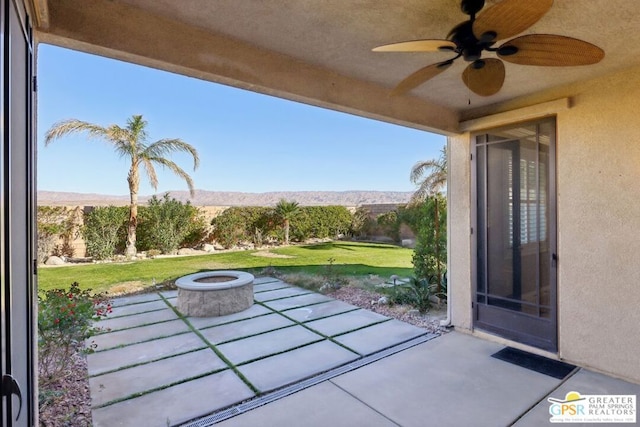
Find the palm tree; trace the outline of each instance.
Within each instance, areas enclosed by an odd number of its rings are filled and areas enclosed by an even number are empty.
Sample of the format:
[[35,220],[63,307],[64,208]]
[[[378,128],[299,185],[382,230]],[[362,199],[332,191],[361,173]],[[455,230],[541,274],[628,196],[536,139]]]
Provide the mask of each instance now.
[[299,212],[299,204],[294,201],[286,201],[285,199],[281,199],[277,204],[275,208],[275,214],[283,221],[283,225],[285,236],[285,244],[289,244],[289,233],[290,221],[295,214]]
[[447,177],[447,156],[446,147],[443,147],[439,158],[418,162],[412,167],[410,175],[410,181],[418,186],[411,198],[411,203],[419,203],[424,201],[429,197],[438,193],[446,187]]
[[55,123],[45,134],[45,147],[57,139],[72,133],[85,133],[90,138],[101,139],[113,145],[117,154],[129,158],[131,163],[127,179],[130,196],[130,207],[125,255],[130,256],[136,255],[136,234],[138,210],[139,173],[140,165],[144,169],[152,187],[157,190],[158,183],[155,166],[160,165],[169,169],[186,182],[193,198],[195,189],[192,178],[180,167],[166,157],[172,152],[185,152],[192,155],[194,163],[194,170],[198,167],[199,163],[198,153],[194,147],[180,139],[162,139],[149,143],[146,130],[147,122],[143,120],[142,115],[133,115],[128,121],[124,128],[114,124],[104,127],[75,119],[69,119]]
[[440,158],[417,162],[411,169],[410,178],[411,182],[418,186],[411,198],[410,204],[417,204],[425,201],[430,197],[434,197],[434,212],[435,256],[437,261],[436,265],[437,285],[437,292],[442,293],[442,278],[440,266],[440,250],[439,239],[440,235],[439,224],[439,211],[437,194],[446,187],[447,179],[447,152],[446,147],[442,147]]

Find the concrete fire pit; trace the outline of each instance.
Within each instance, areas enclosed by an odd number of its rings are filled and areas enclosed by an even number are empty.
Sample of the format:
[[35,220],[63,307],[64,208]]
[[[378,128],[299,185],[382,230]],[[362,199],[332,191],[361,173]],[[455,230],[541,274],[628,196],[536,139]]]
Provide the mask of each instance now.
[[192,274],[177,279],[175,283],[178,288],[177,309],[186,316],[203,317],[221,316],[242,311],[250,307],[253,303],[253,285],[254,275],[239,271],[211,271]]

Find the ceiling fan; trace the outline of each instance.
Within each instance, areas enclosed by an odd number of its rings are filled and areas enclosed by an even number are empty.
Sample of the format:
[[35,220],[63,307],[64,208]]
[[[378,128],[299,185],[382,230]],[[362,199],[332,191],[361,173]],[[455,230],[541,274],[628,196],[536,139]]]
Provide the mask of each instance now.
[[[403,94],[437,76],[451,66],[455,60],[461,57],[470,63],[462,74],[462,80],[471,91],[482,96],[492,96],[502,88],[505,77],[505,68],[502,60],[521,65],[550,66],[570,66],[595,64],[604,58],[604,50],[590,43],[577,39],[558,35],[540,34],[523,35],[512,39],[494,48],[497,41],[514,37],[534,24],[547,13],[553,4],[553,0],[504,0],[486,9],[476,19],[476,14],[482,10],[486,0],[461,0],[461,10],[471,18],[455,26],[449,33],[446,39],[431,39],[408,41],[385,45],[374,48],[374,52],[450,52],[456,55],[447,60],[429,65],[415,72],[400,82],[393,90],[392,94]],[[482,58],[485,52],[494,53],[498,58]]]

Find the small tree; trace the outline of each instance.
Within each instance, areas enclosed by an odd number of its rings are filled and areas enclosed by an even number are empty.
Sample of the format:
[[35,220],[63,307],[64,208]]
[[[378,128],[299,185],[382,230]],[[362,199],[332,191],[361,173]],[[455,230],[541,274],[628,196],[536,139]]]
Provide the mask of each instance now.
[[284,238],[285,244],[289,244],[289,236],[290,222],[293,217],[299,212],[299,204],[294,201],[286,201],[285,199],[281,199],[277,204],[275,208],[275,213],[278,218],[282,221],[284,233]]
[[82,229],[82,233],[85,241],[88,255],[98,259],[107,259],[113,257],[118,249],[123,248],[126,240],[128,209],[127,207],[106,206],[107,207],[97,207],[90,212],[85,214],[84,225]]
[[[412,260],[416,277],[420,279],[427,279],[432,283],[437,283],[437,293],[442,293],[442,277],[441,272],[446,270],[446,252],[438,248],[446,248],[446,218],[447,214],[446,203],[446,199],[441,195],[434,195],[417,207],[418,213],[414,225],[417,239]],[[434,217],[438,222],[434,224]],[[435,233],[436,229],[441,232]]]
[[441,210],[438,205],[439,201],[439,192],[446,187],[447,177],[447,154],[446,147],[442,147],[440,158],[419,162],[414,165],[410,174],[410,181],[419,186],[412,196],[411,204],[420,203],[431,197],[435,204],[433,211],[434,237],[434,252],[437,260],[436,265],[437,269],[436,274],[438,286],[437,291],[442,293],[442,268],[441,270],[442,261],[440,231],[441,221],[439,217]]
[[170,198],[169,194],[167,193],[160,199],[154,196],[148,201],[148,205],[141,210],[140,215],[140,221],[138,227],[138,241],[141,249],[157,249],[165,253],[175,253],[179,247],[191,230],[193,219],[198,215],[198,209],[194,207],[189,203],[184,204],[174,198]]

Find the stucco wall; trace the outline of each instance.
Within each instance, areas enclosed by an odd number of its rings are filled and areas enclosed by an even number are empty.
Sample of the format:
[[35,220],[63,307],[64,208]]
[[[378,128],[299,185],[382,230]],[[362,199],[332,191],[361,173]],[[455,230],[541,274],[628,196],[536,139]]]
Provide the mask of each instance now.
[[471,281],[472,268],[471,259],[471,222],[470,179],[471,168],[470,155],[470,137],[468,133],[455,137],[448,137],[448,163],[448,186],[447,190],[449,211],[448,216],[449,243],[448,248],[448,273],[452,320],[457,328],[471,329],[472,325],[471,310],[471,298],[472,294]]
[[640,70],[636,69],[595,82],[590,89],[572,98],[572,108],[558,114],[557,170],[559,275],[558,279],[560,356],[580,364],[586,365],[640,382],[640,117]]
[[[558,274],[559,358],[640,383],[640,116],[640,69],[634,69],[594,81],[580,88],[580,93],[572,96],[569,108],[558,108],[557,115]],[[452,297],[452,317],[454,325],[461,329],[472,329],[470,305],[472,293],[472,240],[469,235],[471,225],[469,148],[470,135],[450,138],[450,235],[450,273]],[[510,113],[515,123],[519,115]]]

